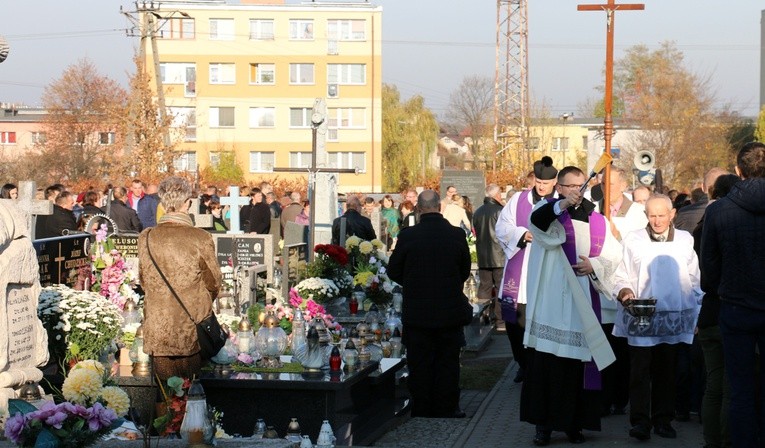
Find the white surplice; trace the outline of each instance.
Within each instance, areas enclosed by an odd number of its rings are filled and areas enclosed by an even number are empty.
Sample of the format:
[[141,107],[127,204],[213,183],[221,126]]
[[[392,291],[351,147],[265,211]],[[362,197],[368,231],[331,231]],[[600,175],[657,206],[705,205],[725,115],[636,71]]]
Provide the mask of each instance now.
[[[562,249],[566,236],[563,225],[556,219],[545,233],[530,223],[528,228],[532,233],[534,243],[530,250],[527,275],[527,323],[524,338],[524,345],[556,356],[591,361],[595,347],[589,347],[585,337],[585,331],[602,332],[594,311],[591,307],[590,280],[589,276],[577,276],[573,283],[580,288],[579,295],[590,307],[583,310],[589,313],[586,323],[582,317],[582,306],[578,308],[574,302],[575,298],[571,283],[566,278],[566,271],[573,273],[571,266]],[[613,288],[613,274],[621,261],[622,253],[621,246],[611,233],[606,222],[605,241],[600,256],[589,259],[598,280],[592,284],[598,289],[601,301],[614,299],[610,294]],[[588,223],[572,220],[576,236],[577,259],[580,254],[589,257],[591,241]],[[612,353],[607,341],[602,349]]]
[[692,343],[693,335],[703,294],[700,288],[700,275],[698,258],[693,248],[693,238],[688,232],[675,228],[673,241],[663,242],[652,241],[646,228],[629,233],[623,240],[624,252],[623,260],[615,276],[614,296],[623,288],[630,288],[638,298],[657,298],[655,314],[651,318],[649,326],[642,328],[637,325],[637,321],[621,306],[618,312],[613,334],[617,336],[626,337],[631,346],[652,346],[662,343]]
[[645,212],[645,208],[643,204],[636,203],[632,202],[627,212],[623,217],[611,215],[611,220],[623,239],[629,233],[636,230],[643,229],[648,225],[648,220]]
[[[515,193],[501,211],[495,226],[495,234],[504,252],[507,259],[510,259],[518,253],[520,249],[517,245],[520,240],[529,229],[528,217],[520,223],[517,218],[518,200],[527,200],[529,205],[533,210],[533,194],[531,190],[523,190]],[[526,250],[523,255],[524,256],[522,273],[518,287],[518,296],[517,303],[523,304],[527,304],[526,291],[526,277],[525,273],[528,267],[529,250]],[[528,243],[527,248],[534,243]],[[557,191],[554,195],[557,199]]]

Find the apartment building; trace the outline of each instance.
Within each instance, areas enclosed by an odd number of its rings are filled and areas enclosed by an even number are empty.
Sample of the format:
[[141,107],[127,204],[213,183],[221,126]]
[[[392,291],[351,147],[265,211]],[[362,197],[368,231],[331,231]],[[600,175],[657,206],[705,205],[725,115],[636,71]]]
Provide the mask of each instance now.
[[[365,2],[326,3],[322,2],[287,3],[283,0],[222,0],[200,1],[163,1],[141,10],[146,23],[156,22],[157,64],[167,107],[175,118],[176,125],[185,129],[184,141],[176,147],[182,152],[175,169],[194,171],[217,163],[222,151],[233,151],[249,182],[276,177],[273,167],[301,170],[310,166],[312,145],[311,116],[315,98],[327,98],[327,149],[332,167],[358,169],[358,174],[341,174],[339,191],[381,191],[381,7]],[[150,39],[145,39],[143,50],[150,70],[154,62]]]

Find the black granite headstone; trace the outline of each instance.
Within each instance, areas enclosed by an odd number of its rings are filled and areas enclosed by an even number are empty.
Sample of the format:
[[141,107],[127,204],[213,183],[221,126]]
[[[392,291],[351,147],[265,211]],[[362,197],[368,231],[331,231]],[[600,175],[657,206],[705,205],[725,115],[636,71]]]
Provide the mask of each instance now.
[[442,176],[440,188],[442,200],[448,186],[454,186],[457,190],[458,194],[466,196],[470,199],[474,210],[483,204],[483,200],[485,196],[485,174],[483,171],[469,170],[444,170]]
[[90,265],[89,251],[91,234],[78,234],[37,240],[33,241],[33,245],[37,254],[41,286],[47,286],[53,284],[64,284],[70,287],[76,286],[79,268]]

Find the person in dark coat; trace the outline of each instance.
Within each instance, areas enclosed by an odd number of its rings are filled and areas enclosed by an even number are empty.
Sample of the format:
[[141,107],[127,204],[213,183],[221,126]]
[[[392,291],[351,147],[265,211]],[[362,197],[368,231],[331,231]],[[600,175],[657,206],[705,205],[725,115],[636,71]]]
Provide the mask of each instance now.
[[127,197],[127,190],[123,187],[115,187],[113,191],[113,199],[110,206],[109,216],[116,223],[119,233],[128,232],[140,232],[143,228],[136,212],[136,211],[126,205],[125,201]]
[[47,217],[43,226],[37,226],[35,236],[36,239],[62,236],[65,231],[74,231],[78,230],[78,225],[72,210],[75,198],[69,191],[62,191],[55,199],[53,207],[53,214]]
[[387,272],[390,278],[403,286],[403,341],[408,351],[407,360],[409,371],[408,387],[411,395],[412,417],[451,417],[464,416],[459,411],[459,353],[464,340],[463,326],[469,323],[472,318],[472,308],[463,292],[463,286],[470,274],[471,259],[466,239],[462,230],[453,226],[439,213],[440,205],[439,195],[430,189],[419,194],[418,202],[421,212],[419,224],[400,231],[396,247],[390,258]]
[[249,223],[246,232],[251,233],[266,234],[270,232],[271,220],[271,214],[269,206],[263,200],[263,192],[258,188],[253,188],[251,191],[251,206],[248,212],[249,217],[248,220]]
[[346,239],[351,236],[354,235],[364,240],[370,241],[376,238],[376,234],[373,227],[370,219],[361,215],[361,204],[360,199],[356,196],[350,196],[346,202],[346,211],[342,216],[335,219],[332,226],[332,244],[340,244],[340,223],[342,218],[346,218]]
[[147,186],[145,194],[139,201],[137,207],[137,212],[139,220],[143,228],[155,227],[157,223],[157,211],[160,201],[157,193],[158,189],[157,185],[151,184]]
[[729,431],[733,446],[749,447],[762,446],[765,439],[765,426],[763,418],[757,411],[765,396],[765,389],[757,386],[765,383],[765,369],[759,368],[761,354],[765,349],[765,263],[765,173],[765,143],[752,142],[743,146],[737,156],[736,172],[743,179],[734,185],[728,195],[711,203],[706,209],[701,240],[701,286],[704,291],[717,293],[720,299],[719,325],[723,346],[725,368],[730,384],[731,395],[729,417]]
[[[479,278],[480,282],[477,294],[478,299],[484,301],[493,300],[495,304],[494,309],[497,322],[503,322],[499,302],[494,300],[500,292],[505,259],[505,255],[496,235],[495,227],[503,207],[500,188],[495,184],[490,184],[486,187],[484,202],[473,214],[472,223],[476,236],[476,246]],[[492,294],[493,289],[496,293]]]

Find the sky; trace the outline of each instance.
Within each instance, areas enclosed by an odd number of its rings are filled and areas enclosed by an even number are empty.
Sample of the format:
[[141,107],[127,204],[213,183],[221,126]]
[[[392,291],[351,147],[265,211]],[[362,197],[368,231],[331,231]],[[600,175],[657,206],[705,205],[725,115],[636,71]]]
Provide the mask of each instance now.
[[[126,86],[137,38],[126,36],[125,29],[130,25],[118,8],[132,9],[132,3],[122,0],[5,0],[0,15],[0,33],[10,44],[9,58],[0,65],[0,101],[38,105],[45,86],[60,77],[65,67],[87,57],[101,72]],[[449,97],[467,75],[495,76],[496,0],[370,0],[383,8],[383,82],[396,85],[404,99],[421,94],[429,107],[442,118],[448,109]],[[765,3],[760,0],[737,0],[726,2],[706,0],[643,0],[645,11],[617,11],[615,21],[615,58],[619,58],[628,47],[641,44],[655,50],[662,41],[673,41],[685,57],[683,62],[690,71],[709,78],[720,108],[727,104],[744,116],[756,116],[759,109],[760,43],[760,22]],[[528,0],[528,44],[530,102],[534,105],[544,104],[552,116],[573,112],[579,117],[582,103],[601,97],[595,88],[602,84],[605,53],[606,16],[604,12],[578,12],[575,7],[581,3],[605,3],[605,0]]]

